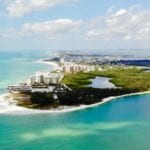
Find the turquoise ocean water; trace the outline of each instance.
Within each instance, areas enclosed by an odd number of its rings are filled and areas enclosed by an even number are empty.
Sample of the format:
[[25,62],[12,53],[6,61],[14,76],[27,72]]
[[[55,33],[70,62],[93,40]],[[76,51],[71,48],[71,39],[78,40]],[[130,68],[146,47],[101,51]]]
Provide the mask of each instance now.
[[[150,94],[141,95],[128,97],[119,98],[101,106],[99,106],[83,110],[73,112],[58,114],[36,114],[20,115],[6,114],[0,115],[0,150],[150,150],[150,141],[149,143],[150,136]],[[29,54],[22,54],[18,53],[14,54],[0,53],[0,89],[1,93],[5,93],[7,85],[15,83],[22,80],[26,80],[27,77],[31,75],[37,71],[42,70],[52,69],[52,67],[48,65],[37,62],[37,60],[48,56],[44,54],[36,55],[31,53]]]
[[4,53],[0,52],[0,93],[2,93],[6,92],[6,89],[8,85],[17,83],[21,81],[25,81],[25,80],[36,72],[39,71],[46,70],[50,70],[54,67],[52,66],[38,62],[38,60],[43,59],[41,58],[45,58],[48,56],[45,54],[36,54],[32,52],[33,53]]
[[96,107],[79,111],[59,114],[49,114],[21,115],[4,115],[0,116],[0,149],[3,150],[68,150],[150,150],[150,141],[149,143],[150,135],[150,96],[148,93],[147,95],[143,95],[128,97],[121,98],[117,101],[115,100],[101,106]]

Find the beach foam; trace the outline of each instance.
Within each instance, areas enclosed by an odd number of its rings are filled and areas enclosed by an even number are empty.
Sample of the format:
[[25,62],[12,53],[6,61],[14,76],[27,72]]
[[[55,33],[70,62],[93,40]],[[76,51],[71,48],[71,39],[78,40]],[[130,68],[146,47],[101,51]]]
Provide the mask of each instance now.
[[102,100],[104,101],[101,101],[101,102],[89,105],[72,106],[60,106],[59,108],[47,110],[31,109],[26,108],[18,106],[16,104],[15,100],[13,100],[9,93],[4,94],[1,96],[0,97],[0,114],[19,115],[37,114],[46,113],[52,113],[50,114],[57,113],[64,113],[69,112],[76,111],[89,108],[94,107],[96,107],[103,104],[113,100],[116,99],[114,100],[119,100],[119,98],[124,97],[138,95],[142,94],[146,94],[150,93],[150,91],[146,91],[148,92],[142,92],[131,94],[121,95],[123,96],[109,97]]
[[13,112],[17,113],[16,114],[21,111],[26,110],[26,108],[24,108],[17,106],[15,100],[13,100],[9,93],[6,93],[0,96],[0,114],[11,114]]
[[58,64],[54,62],[50,61],[43,61],[43,59],[41,59],[35,62],[47,64],[57,67],[56,68],[58,67]]

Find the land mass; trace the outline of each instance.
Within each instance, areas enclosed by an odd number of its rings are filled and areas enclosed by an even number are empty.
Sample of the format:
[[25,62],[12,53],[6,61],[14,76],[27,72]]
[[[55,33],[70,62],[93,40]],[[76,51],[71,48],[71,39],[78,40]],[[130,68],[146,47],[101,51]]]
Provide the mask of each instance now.
[[[54,93],[39,92],[29,93],[20,93],[16,96],[15,94],[15,98],[17,99],[17,104],[24,107],[31,108],[45,109],[56,108],[60,106],[78,106],[84,104],[84,105],[88,105],[100,102],[105,98],[112,96],[119,96],[127,94],[141,92],[148,91],[150,88],[150,72],[146,72],[142,69],[131,67],[133,68],[116,67],[112,67],[114,68],[109,68],[102,71],[98,71],[100,70],[96,69],[93,71],[86,72],[86,73],[82,71],[76,73],[70,74],[65,74],[64,78],[62,79],[60,84],[64,84],[71,88],[72,90],[66,90],[62,92]],[[90,78],[91,79],[96,77],[97,76],[107,77],[111,78],[110,82],[114,83],[118,88],[107,88],[103,89],[97,88],[87,87],[87,85],[91,84]]]

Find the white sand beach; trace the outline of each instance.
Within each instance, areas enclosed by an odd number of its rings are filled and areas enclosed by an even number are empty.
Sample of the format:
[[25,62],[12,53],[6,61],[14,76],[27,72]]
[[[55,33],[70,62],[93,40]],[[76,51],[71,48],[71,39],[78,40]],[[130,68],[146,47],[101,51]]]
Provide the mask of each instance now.
[[[142,92],[130,94],[128,94],[120,96],[104,98],[102,101],[94,104],[88,105],[72,106],[61,106],[55,109],[46,110],[34,109],[30,109],[22,107],[16,105],[16,102],[12,97],[10,93],[6,93],[0,96],[0,114],[9,114],[9,115],[13,114],[17,115],[30,114],[47,113],[62,113],[76,111],[88,108],[95,107],[96,107],[103,104],[113,100],[115,99],[119,99],[120,97],[131,96],[135,95],[146,94],[150,93],[150,91],[146,91],[148,92]],[[55,66],[54,70],[55,69],[57,69],[58,65],[57,63],[46,61],[43,61],[42,59],[37,61],[37,62],[44,63]]]
[[9,93],[5,94],[4,93],[1,97],[0,95],[0,114],[19,115],[35,114],[44,113],[51,113],[49,114],[56,113],[64,113],[69,112],[76,111],[89,108],[93,107],[97,107],[98,106],[106,103],[115,99],[115,100],[119,100],[119,98],[124,97],[138,95],[145,94],[149,94],[150,92],[150,91],[145,91],[147,92],[141,92],[132,94],[128,94],[120,96],[104,98],[101,102],[89,105],[72,106],[61,106],[55,109],[46,110],[34,109],[30,109],[18,106],[16,104],[15,100],[13,100]]
[[41,59],[37,61],[36,62],[48,64],[56,67],[57,69],[58,65],[58,64],[54,62],[50,61],[43,61],[43,59]]

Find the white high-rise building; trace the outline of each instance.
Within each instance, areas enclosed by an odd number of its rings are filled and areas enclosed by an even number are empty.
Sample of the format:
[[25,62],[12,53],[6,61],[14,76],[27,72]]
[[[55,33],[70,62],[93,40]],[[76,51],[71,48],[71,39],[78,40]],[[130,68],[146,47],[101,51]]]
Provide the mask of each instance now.
[[39,72],[34,75],[36,76],[31,77],[31,83],[32,85],[37,83],[40,84],[44,84],[48,85],[53,84],[58,84],[63,77],[63,75],[61,74],[56,74],[50,73],[52,74],[48,73]]
[[60,65],[64,65],[65,61],[64,58],[61,58],[60,61]]

